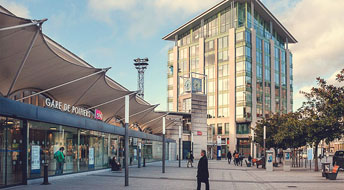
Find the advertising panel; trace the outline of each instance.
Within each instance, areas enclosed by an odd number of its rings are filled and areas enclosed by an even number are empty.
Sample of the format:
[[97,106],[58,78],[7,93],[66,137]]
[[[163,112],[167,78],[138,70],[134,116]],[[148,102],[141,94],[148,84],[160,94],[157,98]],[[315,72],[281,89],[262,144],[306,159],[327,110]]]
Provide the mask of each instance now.
[[94,167],[94,149],[95,148],[91,147],[89,149],[89,167],[92,168]]
[[40,146],[38,145],[33,145],[31,148],[31,173],[40,173]]

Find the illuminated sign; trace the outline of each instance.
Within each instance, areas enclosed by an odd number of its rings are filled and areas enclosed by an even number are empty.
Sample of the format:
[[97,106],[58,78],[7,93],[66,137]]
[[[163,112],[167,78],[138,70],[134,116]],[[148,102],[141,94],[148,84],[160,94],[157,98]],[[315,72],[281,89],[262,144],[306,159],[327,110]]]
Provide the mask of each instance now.
[[103,115],[101,111],[97,109],[95,109],[95,119],[99,120],[103,120]]
[[[92,113],[91,111],[87,109],[74,106],[54,100],[50,99],[51,98],[46,98],[45,102],[45,106],[51,108],[58,109],[62,111],[67,112],[74,114],[76,114],[82,116],[91,118],[92,117]],[[102,114],[100,110],[98,110],[98,118],[96,117],[94,118],[101,120],[102,120]],[[96,115],[97,117],[97,112]]]

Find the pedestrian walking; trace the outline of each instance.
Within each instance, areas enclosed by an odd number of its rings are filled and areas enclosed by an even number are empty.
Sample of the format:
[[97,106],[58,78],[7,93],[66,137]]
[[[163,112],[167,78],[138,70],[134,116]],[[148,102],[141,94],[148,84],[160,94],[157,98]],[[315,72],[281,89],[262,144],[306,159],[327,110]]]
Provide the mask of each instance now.
[[193,164],[192,166],[194,157],[192,152],[191,150],[188,156],[187,166],[188,168],[190,163],[191,167],[193,167]]
[[235,159],[235,165],[238,166],[239,164],[239,154],[237,151],[234,156],[236,157],[234,157]]
[[229,165],[231,163],[232,155],[230,150],[227,154],[228,162]]
[[209,190],[209,176],[208,165],[208,161],[207,159],[205,150],[202,150],[201,153],[201,159],[199,160],[197,174],[197,190],[200,190],[201,188],[201,184],[202,182],[205,183],[206,187],[206,190]]
[[239,156],[239,160],[240,166],[242,166],[243,160],[245,157],[243,153],[240,153]]
[[63,174],[63,170],[65,159],[65,157],[63,153],[64,149],[64,147],[61,147],[58,151],[54,153],[54,157],[56,160],[56,166],[55,175],[59,175]]

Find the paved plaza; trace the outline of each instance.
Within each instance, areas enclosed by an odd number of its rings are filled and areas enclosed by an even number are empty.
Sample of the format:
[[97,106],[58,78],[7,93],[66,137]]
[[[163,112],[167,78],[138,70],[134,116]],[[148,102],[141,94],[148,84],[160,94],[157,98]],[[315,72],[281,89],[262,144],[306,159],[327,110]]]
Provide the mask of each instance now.
[[[130,172],[129,187],[124,187],[124,172],[118,173],[114,173],[107,170],[100,171],[93,173],[85,173],[83,174],[59,176],[60,177],[50,179],[51,185],[40,185],[41,179],[31,182],[31,185],[8,188],[15,190],[28,189],[43,190],[80,189],[84,190],[89,189],[126,189],[135,190],[190,189],[196,189],[197,160],[194,168],[186,168],[186,162],[182,161],[182,168],[178,168],[178,162],[170,161],[167,164],[165,175],[161,173],[161,162],[152,163],[143,168],[131,167]],[[281,168],[277,168],[277,171],[271,172],[267,172],[261,168],[251,167],[251,168],[230,165],[225,161],[221,161],[209,160],[210,185],[210,189],[243,189],[247,190],[260,189],[330,189],[344,189],[344,173],[342,170],[338,175],[337,180],[333,181],[327,180],[321,176],[321,172],[315,172],[308,169],[302,168],[295,169],[290,172],[283,172]],[[204,184],[202,184],[202,189],[205,189]]]

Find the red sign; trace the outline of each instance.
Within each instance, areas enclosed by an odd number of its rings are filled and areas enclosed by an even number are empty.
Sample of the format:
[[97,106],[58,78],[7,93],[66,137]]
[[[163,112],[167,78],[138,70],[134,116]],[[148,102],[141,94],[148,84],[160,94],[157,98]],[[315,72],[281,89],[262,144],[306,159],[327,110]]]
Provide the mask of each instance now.
[[103,115],[101,111],[97,109],[95,111],[95,119],[99,120],[103,120]]
[[202,136],[202,132],[201,131],[197,131],[197,136]]

